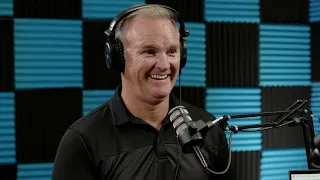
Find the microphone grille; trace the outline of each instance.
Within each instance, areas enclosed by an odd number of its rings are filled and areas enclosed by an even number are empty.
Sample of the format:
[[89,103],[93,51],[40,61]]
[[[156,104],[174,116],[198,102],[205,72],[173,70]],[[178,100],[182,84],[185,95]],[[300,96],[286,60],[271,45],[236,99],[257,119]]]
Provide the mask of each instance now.
[[187,110],[184,106],[177,106],[175,107],[169,111],[168,115],[170,120],[173,124],[174,129],[176,130],[176,134],[179,136],[183,130],[187,128],[187,124],[186,123],[190,122],[192,120],[190,116],[188,111]]
[[314,140],[314,144],[315,148],[316,148],[320,149],[320,134],[317,134],[314,138],[313,142]]

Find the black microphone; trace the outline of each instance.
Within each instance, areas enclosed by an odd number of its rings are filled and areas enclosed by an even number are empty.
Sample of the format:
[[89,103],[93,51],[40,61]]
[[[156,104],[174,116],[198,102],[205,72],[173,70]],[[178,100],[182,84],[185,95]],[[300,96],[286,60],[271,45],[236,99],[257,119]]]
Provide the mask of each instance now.
[[203,146],[204,142],[204,138],[209,129],[213,127],[216,123],[223,121],[221,120],[226,120],[230,119],[230,116],[227,116],[221,117],[215,120],[205,123],[201,120],[196,121],[192,121],[192,119],[189,114],[189,113],[185,107],[180,105],[175,107],[170,110],[168,114],[169,118],[172,123],[179,141],[182,147],[182,151],[187,154],[190,153],[194,152],[194,147],[198,147],[200,148]]
[[309,162],[313,168],[320,169],[320,134],[319,134],[315,136],[313,140],[315,149],[310,153]]

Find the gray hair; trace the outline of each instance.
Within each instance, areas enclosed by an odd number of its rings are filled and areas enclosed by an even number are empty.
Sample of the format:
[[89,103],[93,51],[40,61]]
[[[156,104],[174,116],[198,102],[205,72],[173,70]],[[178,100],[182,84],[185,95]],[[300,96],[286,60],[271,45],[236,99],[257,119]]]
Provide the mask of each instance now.
[[144,8],[140,9],[130,14],[126,17],[122,19],[119,23],[116,28],[115,34],[115,38],[119,38],[124,44],[124,30],[127,24],[133,19],[138,16],[140,17],[147,18],[156,19],[160,18],[164,18],[168,19],[173,23],[177,30],[178,31],[179,31],[178,27],[176,21],[177,23],[178,18],[176,14],[170,10],[160,6],[154,5],[151,6],[146,8]]

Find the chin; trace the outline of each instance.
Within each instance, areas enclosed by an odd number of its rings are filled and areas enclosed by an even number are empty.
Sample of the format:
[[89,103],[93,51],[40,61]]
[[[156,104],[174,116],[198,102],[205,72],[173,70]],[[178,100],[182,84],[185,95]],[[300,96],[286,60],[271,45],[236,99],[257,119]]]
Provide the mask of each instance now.
[[172,89],[171,84],[165,84],[167,85],[158,86],[150,85],[146,87],[148,88],[143,89],[143,91],[142,95],[149,97],[153,101],[157,101],[158,103],[166,99],[170,94]]
[[151,98],[155,103],[159,103],[165,100],[170,94],[170,92],[166,91],[158,92],[160,91],[153,93],[150,94]]
[[171,93],[167,90],[163,91],[158,91],[151,94],[153,97],[161,99],[166,97]]

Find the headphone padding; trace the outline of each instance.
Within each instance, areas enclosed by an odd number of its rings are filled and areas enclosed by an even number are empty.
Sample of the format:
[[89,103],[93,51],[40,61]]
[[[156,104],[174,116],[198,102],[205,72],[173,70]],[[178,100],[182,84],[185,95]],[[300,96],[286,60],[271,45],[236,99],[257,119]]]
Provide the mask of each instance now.
[[113,70],[124,73],[125,62],[124,55],[123,45],[121,41],[119,41],[121,40],[117,38],[115,39],[114,40],[112,44],[113,48],[113,62],[114,60],[113,64],[115,65],[113,69]]
[[112,45],[110,41],[109,42],[109,38],[107,38],[104,49],[105,53],[105,59],[107,67],[110,70],[112,70],[112,60],[113,58],[112,55],[113,57],[112,52]]

